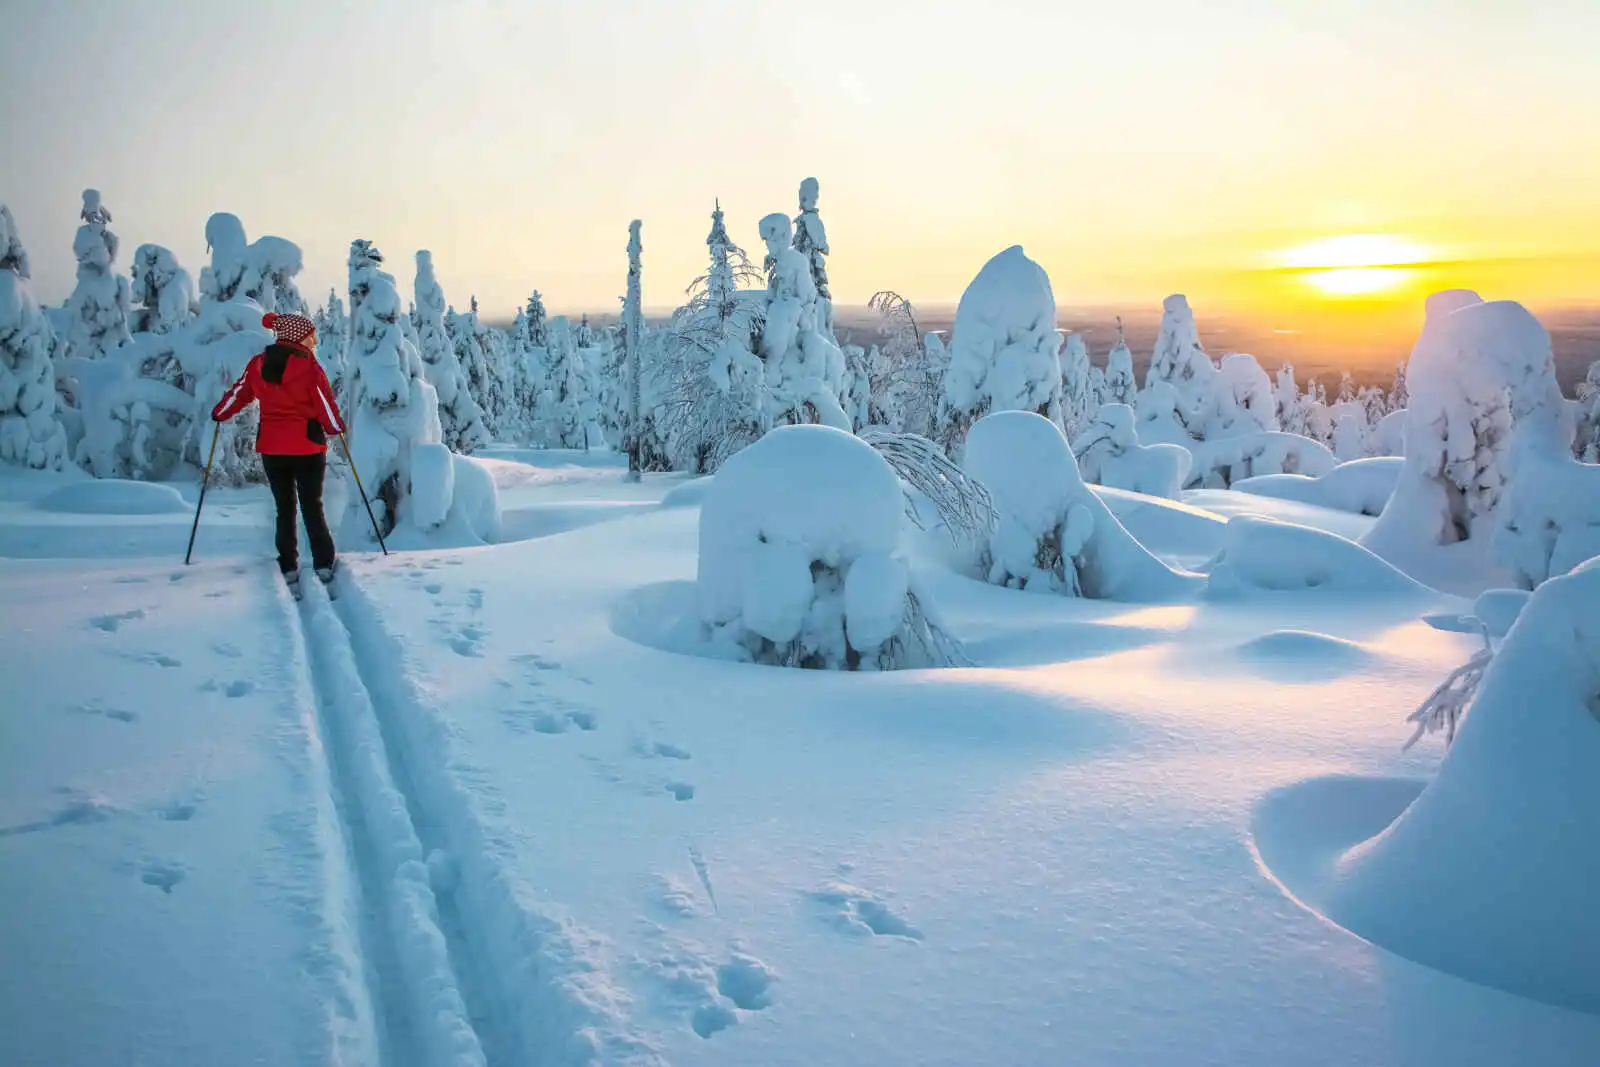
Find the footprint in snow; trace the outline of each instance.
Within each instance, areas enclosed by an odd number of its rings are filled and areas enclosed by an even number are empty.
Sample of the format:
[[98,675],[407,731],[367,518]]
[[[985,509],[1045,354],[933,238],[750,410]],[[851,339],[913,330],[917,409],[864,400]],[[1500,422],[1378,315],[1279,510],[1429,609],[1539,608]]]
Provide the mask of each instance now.
[[73,826],[78,826],[107,821],[117,814],[117,810],[100,797],[78,793],[70,788],[61,790],[75,797],[62,809],[46,819],[7,827],[0,827],[0,837],[14,836]]
[[228,683],[223,690],[226,696],[230,698],[238,698],[246,695],[253,691],[254,683],[248,680],[237,680]]
[[527,665],[538,671],[553,671],[558,670],[562,667],[559,662],[548,659],[536,653],[523,653],[513,657],[514,661]]
[[197,801],[191,799],[173,800],[155,811],[156,817],[164,821],[179,822],[190,821],[196,815],[199,806]]
[[138,720],[137,713],[125,709],[105,707],[97,701],[79,705],[69,709],[70,713],[101,717],[123,723],[132,723]]
[[242,654],[238,647],[229,642],[223,641],[214,643],[211,647],[213,652],[226,658],[235,659],[240,658]]
[[680,782],[668,782],[665,787],[667,792],[671,793],[676,801],[691,801],[695,795],[695,787],[691,784]]
[[175,658],[161,653],[149,652],[142,653],[119,653],[121,657],[131,662],[165,668],[176,668],[182,666],[182,662]]
[[481,610],[484,600],[484,595],[481,589],[473,588],[468,591],[467,596],[467,604],[470,609],[474,611]]
[[141,880],[144,884],[157,888],[170,895],[175,887],[185,879],[187,871],[179,864],[162,862],[149,862],[141,868]]
[[666,758],[684,761],[690,760],[693,756],[688,750],[666,742],[657,742],[649,743],[641,741],[636,743],[634,747],[636,754],[645,759],[656,758]]
[[144,618],[146,613],[143,609],[133,609],[133,610],[112,614],[100,615],[90,619],[89,624],[94,628],[109,633],[117,632],[122,623]]
[[830,921],[839,928],[852,934],[891,937],[914,941],[924,941],[924,933],[900,916],[878,895],[847,883],[835,882],[807,894],[811,900],[822,907]]
[[424,591],[432,595],[437,595],[442,592],[443,587],[441,583],[434,582],[424,585]]

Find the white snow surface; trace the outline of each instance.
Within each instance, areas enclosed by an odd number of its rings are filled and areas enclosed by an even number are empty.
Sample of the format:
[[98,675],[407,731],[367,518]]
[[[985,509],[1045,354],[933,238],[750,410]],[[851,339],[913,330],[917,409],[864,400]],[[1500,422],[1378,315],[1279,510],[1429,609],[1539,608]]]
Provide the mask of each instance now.
[[[297,606],[276,578],[264,487],[208,492],[192,567],[180,563],[193,512],[97,514],[38,506],[81,476],[0,470],[0,661],[5,769],[0,784],[0,1026],[7,1062],[217,1064],[248,1058],[274,1064],[1032,1064],[1359,1067],[1593,1067],[1600,1044],[1595,991],[1592,810],[1600,725],[1584,701],[1595,692],[1594,568],[1547,582],[1525,603],[1449,753],[1432,738],[1403,753],[1407,713],[1483,642],[1423,620],[1489,608],[1422,589],[1373,596],[1371,562],[1338,564],[1346,586],[1138,603],[1026,594],[964,578],[903,528],[892,474],[860,504],[874,551],[898,539],[899,573],[878,552],[841,597],[869,629],[903,572],[974,662],[973,668],[864,674],[770,669],[695,655],[701,519],[723,479],[649,475],[630,485],[616,456],[494,448],[454,470],[456,508],[477,471],[499,489],[502,543],[377,553],[347,542],[337,602],[313,582]],[[1165,563],[1188,569],[1226,544],[1292,571],[1336,543],[1231,516],[1253,513],[1348,529],[1371,518],[1223,489],[1185,494],[1186,504],[1100,488],[1089,493]],[[779,498],[796,527],[841,522]],[[196,484],[171,486],[192,506]]]

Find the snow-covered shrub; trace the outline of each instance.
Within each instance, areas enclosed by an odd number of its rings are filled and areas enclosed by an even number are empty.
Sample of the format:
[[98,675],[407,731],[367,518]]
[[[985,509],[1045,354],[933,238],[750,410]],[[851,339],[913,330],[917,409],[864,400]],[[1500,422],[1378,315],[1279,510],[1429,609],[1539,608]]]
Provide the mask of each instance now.
[[[424,528],[438,524],[450,510],[451,493],[445,476],[453,477],[453,465],[424,446],[442,444],[437,395],[427,380],[422,359],[401,330],[402,307],[393,277],[377,268],[378,258],[361,267],[362,294],[352,326],[349,437],[354,462],[364,482],[381,529],[386,535],[400,522],[412,520]],[[344,525],[353,535],[370,525],[359,497],[353,493]],[[414,494],[423,507],[411,508]],[[422,469],[413,469],[419,457]]]
[[[1575,502],[1562,495],[1594,484],[1592,474],[1571,459],[1572,418],[1556,382],[1550,337],[1535,317],[1519,304],[1509,301],[1483,302],[1468,291],[1450,291],[1429,297],[1427,318],[1408,367],[1409,406],[1406,427],[1405,461],[1394,494],[1364,542],[1383,555],[1484,537],[1494,529],[1497,554],[1528,582],[1543,581],[1560,544],[1563,561],[1590,541],[1585,528],[1600,521],[1600,498],[1589,492]],[[1506,500],[1508,484],[1515,484],[1514,500]]]
[[1600,909],[1595,908],[1595,887],[1600,868],[1600,836],[1595,835],[1592,814],[1600,809],[1600,714],[1596,708],[1600,679],[1600,560],[1593,560],[1535,590],[1491,660],[1435,775],[1421,793],[1384,832],[1343,854],[1327,912],[1359,935],[1411,960],[1493,987],[1585,1012],[1600,1013]]
[[1263,475],[1284,474],[1301,474],[1311,477],[1319,477],[1333,470],[1338,462],[1324,446],[1308,438],[1282,432],[1262,431],[1239,436],[1229,436],[1197,442],[1191,447],[1192,463],[1185,487],[1227,488],[1239,480]]
[[1165,444],[1187,448],[1193,445],[1195,440],[1185,428],[1178,414],[1179,395],[1175,387],[1165,381],[1155,381],[1137,395],[1136,414],[1136,426],[1140,442],[1146,445]]
[[998,519],[989,490],[955,465],[930,439],[914,434],[900,434],[877,428],[868,428],[860,436],[884,457],[907,487],[906,516],[921,528],[926,528],[914,493],[931,504],[943,528],[958,549],[979,549],[995,530]]
[[847,433],[827,427],[798,425],[778,428],[729,459],[707,489],[699,521],[698,603],[700,616],[718,645],[757,663],[838,670],[932,667],[961,663],[958,649],[941,629],[927,596],[898,550],[902,521],[902,490],[893,470],[873,448]]
[[1221,550],[1209,563],[1207,589],[1211,594],[1232,594],[1247,590],[1388,593],[1418,593],[1425,588],[1359,544],[1322,530],[1254,515],[1240,515],[1228,521]]
[[133,332],[165,334],[181,327],[198,314],[198,291],[190,274],[180,266],[171,251],[159,245],[143,244],[136,249],[133,261],[133,281],[131,298],[139,306],[134,309],[130,324]]
[[788,216],[775,213],[762,219],[759,230],[768,250],[765,265],[768,280],[760,347],[765,366],[769,420],[772,425],[817,423],[848,431],[851,423],[839,403],[837,389],[844,372],[844,357],[830,333],[823,333],[824,309],[813,276],[813,263],[792,245],[792,227]]
[[1229,488],[1256,495],[1291,500],[1374,517],[1381,514],[1397,482],[1403,461],[1395,457],[1374,457],[1340,464],[1318,478],[1302,474],[1270,474],[1240,479],[1233,482]]
[[1048,275],[1016,245],[1004,250],[988,261],[964,292],[958,306],[939,416],[938,439],[953,458],[960,458],[969,427],[991,412],[1017,411],[1032,412],[1059,423],[1061,376],[1055,302]]
[[1335,405],[1331,413],[1334,421],[1333,442],[1333,452],[1338,462],[1348,462],[1362,458],[1367,454],[1367,425],[1364,413],[1356,403],[1347,401]]
[[67,302],[65,312],[69,324],[65,333],[63,354],[67,359],[100,360],[130,338],[129,319],[131,299],[129,280],[115,272],[114,264],[119,246],[118,237],[105,226],[113,219],[110,212],[104,207],[98,190],[87,189],[83,191],[82,221],[74,239],[73,250],[78,263],[76,287]]
[[33,469],[60,470],[66,465],[68,444],[66,432],[60,418],[54,368],[50,355],[54,342],[51,325],[31,293],[29,260],[9,208],[0,204],[0,461]]
[[980,571],[992,584],[1101,599],[1139,601],[1163,599],[1183,594],[1190,579],[1171,570],[1133,538],[1098,497],[1084,484],[1068,444],[1055,423],[1033,412],[1008,411],[991,414],[974,425],[967,437],[962,469],[988,489],[999,521],[976,562]]
[[870,398],[868,423],[886,427],[894,432],[933,436],[942,390],[942,378],[947,359],[936,334],[923,334],[913,304],[898,293],[883,289],[869,298],[868,307],[879,314],[878,333],[882,341],[873,347],[868,366]]
[[1193,456],[1187,448],[1171,444],[1140,445],[1133,409],[1122,403],[1107,403],[1100,408],[1094,419],[1071,445],[1085,482],[1171,499],[1179,499],[1193,462]]
[[431,252],[420,249],[416,254],[417,269],[414,290],[420,348],[426,376],[438,396],[439,415],[444,442],[452,451],[468,454],[487,444],[489,439],[482,412],[468,387],[467,377],[457,357],[456,345],[446,331],[444,317],[446,302],[434,270]]

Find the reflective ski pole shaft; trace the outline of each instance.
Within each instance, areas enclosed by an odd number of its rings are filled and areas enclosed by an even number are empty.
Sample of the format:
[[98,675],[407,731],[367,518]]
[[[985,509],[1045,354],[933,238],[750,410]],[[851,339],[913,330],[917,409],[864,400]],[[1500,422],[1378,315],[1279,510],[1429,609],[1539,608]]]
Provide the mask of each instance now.
[[193,524],[184,561],[186,566],[190,564],[198,527],[199,520],[209,480],[209,474],[212,467],[215,452],[220,434],[220,423],[216,423],[213,438],[205,466]]

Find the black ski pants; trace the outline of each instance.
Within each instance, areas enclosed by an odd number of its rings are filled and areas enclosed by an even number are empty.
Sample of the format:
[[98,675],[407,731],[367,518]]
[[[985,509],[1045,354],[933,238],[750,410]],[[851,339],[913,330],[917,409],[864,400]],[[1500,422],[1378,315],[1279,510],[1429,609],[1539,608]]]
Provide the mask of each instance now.
[[297,498],[311,547],[314,566],[319,569],[334,566],[335,548],[324,512],[323,492],[326,464],[325,452],[305,455],[262,455],[261,459],[276,505],[276,543],[280,568],[286,574],[298,570],[298,533],[296,527]]

